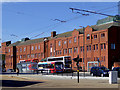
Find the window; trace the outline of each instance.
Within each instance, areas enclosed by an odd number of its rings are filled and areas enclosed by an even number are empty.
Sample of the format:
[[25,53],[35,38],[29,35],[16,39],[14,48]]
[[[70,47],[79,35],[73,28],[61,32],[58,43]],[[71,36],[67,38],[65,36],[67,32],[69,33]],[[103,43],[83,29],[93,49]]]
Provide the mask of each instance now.
[[50,52],[50,56],[52,56],[52,52]]
[[101,37],[105,37],[105,33],[103,33],[102,32]]
[[34,54],[31,54],[31,58],[34,58]]
[[74,49],[74,52],[78,52],[78,48],[76,46]]
[[10,53],[10,48],[9,51]]
[[35,58],[37,58],[37,52],[35,55]]
[[64,44],[66,44],[66,41],[64,41]]
[[67,48],[66,50],[66,55],[67,53]]
[[104,42],[104,49],[106,49],[106,44]]
[[35,50],[37,50],[37,46],[35,46]]
[[28,53],[27,58],[30,58],[30,55]]
[[96,50],[98,50],[98,44],[96,44]]
[[74,37],[74,42],[76,42],[76,37]]
[[84,50],[84,45],[83,47],[83,52]]
[[87,52],[89,50],[87,45]]
[[40,57],[40,53],[38,53],[38,57]]
[[71,43],[71,40],[69,40],[69,43]]
[[56,54],[57,56],[57,52],[56,50]]
[[20,52],[22,52],[22,48],[20,48]]
[[80,49],[82,53],[82,45],[80,48]]
[[90,51],[91,49],[91,45],[89,45]]
[[103,44],[101,44],[101,51],[103,48]]
[[89,40],[90,39],[90,35],[88,33],[87,35],[87,40]]
[[61,41],[59,41],[58,43],[59,47],[61,45]]
[[69,48],[69,53],[72,53],[72,48]]
[[32,46],[31,48],[33,51],[34,47],[34,46]]
[[24,52],[26,49],[26,47],[24,47]]
[[61,54],[61,49],[60,51],[60,56]]
[[64,49],[64,54],[67,54],[67,49]]
[[52,52],[52,47],[50,47],[50,52]]
[[94,51],[95,49],[95,45],[93,45]]
[[40,49],[40,45],[39,44],[38,49]]
[[97,37],[97,35],[94,35],[94,39],[98,38]]
[[20,60],[22,57],[22,55],[20,55]]
[[58,54],[59,56],[59,52],[58,50]]
[[113,44],[112,42],[111,47],[111,49],[115,49],[115,43]]
[[65,53],[65,48],[64,50],[64,55]]

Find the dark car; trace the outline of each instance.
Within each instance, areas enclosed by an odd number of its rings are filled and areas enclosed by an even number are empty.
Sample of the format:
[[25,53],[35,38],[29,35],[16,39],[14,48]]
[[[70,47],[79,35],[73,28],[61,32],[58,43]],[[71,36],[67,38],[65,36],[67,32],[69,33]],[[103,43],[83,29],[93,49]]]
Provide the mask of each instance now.
[[96,67],[92,67],[90,71],[90,74],[93,76],[100,76],[104,77],[105,76],[109,76],[109,69],[108,69],[105,67],[100,67],[94,66]]
[[120,67],[115,67],[114,66],[113,71],[118,71],[118,77],[120,77]]

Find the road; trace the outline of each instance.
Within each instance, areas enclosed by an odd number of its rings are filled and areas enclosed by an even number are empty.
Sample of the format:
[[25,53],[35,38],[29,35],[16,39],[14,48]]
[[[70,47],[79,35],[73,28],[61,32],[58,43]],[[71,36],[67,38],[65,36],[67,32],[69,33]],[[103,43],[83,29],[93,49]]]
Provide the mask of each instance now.
[[106,79],[108,77],[104,77],[105,79],[96,79],[99,78],[103,78],[101,77],[94,77],[92,80],[92,77],[88,77],[90,78],[86,77],[80,78],[80,83],[77,83],[77,81],[76,77],[69,78],[72,76],[60,76],[54,75],[56,76],[50,75],[45,75],[37,74],[39,75],[35,74],[34,75],[30,74],[32,75],[29,74],[25,75],[27,74],[17,76],[16,74],[10,74],[8,75],[1,75],[2,77],[2,84],[3,88],[7,88],[5,87],[10,88],[118,88],[119,84],[109,84],[108,79]]

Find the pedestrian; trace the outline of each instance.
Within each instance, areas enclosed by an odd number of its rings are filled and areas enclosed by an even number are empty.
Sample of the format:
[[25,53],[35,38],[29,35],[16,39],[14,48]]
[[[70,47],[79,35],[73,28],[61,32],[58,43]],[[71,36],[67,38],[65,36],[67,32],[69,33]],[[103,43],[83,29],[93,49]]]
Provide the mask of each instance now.
[[16,69],[17,75],[18,77],[19,74],[19,69],[18,68]]

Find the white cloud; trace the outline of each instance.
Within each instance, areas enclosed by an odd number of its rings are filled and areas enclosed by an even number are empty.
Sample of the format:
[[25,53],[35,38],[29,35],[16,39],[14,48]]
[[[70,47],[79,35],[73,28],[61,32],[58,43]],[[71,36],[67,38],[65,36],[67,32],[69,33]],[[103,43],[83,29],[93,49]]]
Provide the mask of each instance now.
[[2,2],[116,2],[120,1],[120,0],[0,0]]

